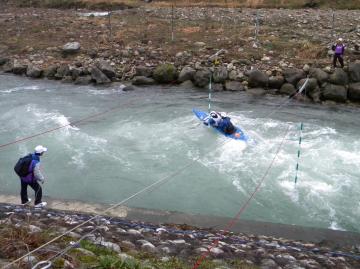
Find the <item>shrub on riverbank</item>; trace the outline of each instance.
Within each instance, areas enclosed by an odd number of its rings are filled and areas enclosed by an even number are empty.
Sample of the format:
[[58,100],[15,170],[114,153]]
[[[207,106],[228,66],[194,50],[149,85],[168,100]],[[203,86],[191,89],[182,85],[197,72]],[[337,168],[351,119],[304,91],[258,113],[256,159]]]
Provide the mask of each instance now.
[[160,83],[169,83],[175,81],[177,78],[177,71],[174,65],[168,64],[164,64],[157,66],[157,68],[155,70],[153,75],[155,80]]

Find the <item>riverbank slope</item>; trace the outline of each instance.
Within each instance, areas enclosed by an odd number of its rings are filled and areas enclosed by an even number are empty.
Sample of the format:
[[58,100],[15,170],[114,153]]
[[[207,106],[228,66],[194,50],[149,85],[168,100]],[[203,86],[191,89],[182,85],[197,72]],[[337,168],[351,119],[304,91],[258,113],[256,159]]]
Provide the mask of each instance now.
[[[189,268],[204,252],[209,256],[201,268],[358,268],[360,264],[360,235],[356,233],[249,221],[240,220],[229,232],[221,230],[231,219],[162,211],[128,208],[123,206],[102,214],[108,205],[83,203],[78,201],[49,200],[49,207],[41,210],[3,202],[16,202],[17,197],[1,195],[0,211],[2,242],[11,244],[2,244],[2,265],[6,265],[8,260],[16,259],[62,234],[62,238],[31,254],[30,259],[33,265],[40,260],[50,260],[67,268],[87,268],[108,259],[113,262],[131,260],[141,263],[144,269],[148,265],[156,265],[160,268]],[[27,268],[30,262],[23,262],[27,259],[21,259],[20,268]],[[66,254],[61,252],[68,247]],[[113,267],[117,268],[134,268],[132,267]],[[54,253],[63,254],[55,257]]]

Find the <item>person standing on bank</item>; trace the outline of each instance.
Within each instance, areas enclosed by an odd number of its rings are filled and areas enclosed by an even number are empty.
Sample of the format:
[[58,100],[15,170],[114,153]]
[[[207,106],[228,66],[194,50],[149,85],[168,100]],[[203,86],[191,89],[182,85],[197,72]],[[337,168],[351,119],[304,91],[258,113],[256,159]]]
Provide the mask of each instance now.
[[28,185],[34,190],[35,194],[35,207],[41,208],[47,205],[47,203],[42,201],[42,188],[38,182],[44,183],[45,179],[43,175],[40,170],[40,158],[47,150],[47,148],[42,146],[43,145],[39,145],[35,147],[35,152],[25,157],[31,159],[29,163],[27,172],[29,173],[26,176],[20,177],[21,183],[21,201],[23,205],[29,204],[32,200],[28,198],[27,189]]
[[334,50],[333,63],[334,68],[336,68],[337,60],[338,60],[342,68],[344,67],[344,62],[343,58],[345,51],[345,46],[343,43],[343,39],[341,38],[339,38],[336,43],[332,47],[333,52]]

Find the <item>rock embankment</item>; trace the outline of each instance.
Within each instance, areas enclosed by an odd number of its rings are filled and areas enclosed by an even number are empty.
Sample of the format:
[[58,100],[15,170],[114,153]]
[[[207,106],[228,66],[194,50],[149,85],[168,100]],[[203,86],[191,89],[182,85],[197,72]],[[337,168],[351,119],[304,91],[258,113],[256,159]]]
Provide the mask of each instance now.
[[[65,253],[54,262],[61,263],[64,268],[79,268],[85,264],[98,262],[97,254],[99,246],[103,255],[106,248],[115,260],[141,260],[141,264],[150,266],[152,262],[157,261],[157,266],[168,265],[176,258],[177,268],[190,268],[197,258],[204,253],[208,253],[207,268],[224,268],[301,269],[354,269],[360,267],[360,245],[356,246],[333,249],[325,244],[316,244],[266,236],[229,233],[220,230],[206,229],[201,229],[184,225],[175,225],[167,224],[159,225],[120,218],[112,218],[104,216],[96,218],[82,226],[75,229],[66,235],[66,239],[58,240],[46,246],[40,251],[34,253],[22,261],[20,267],[12,268],[27,268],[30,260],[33,265],[40,260],[48,259],[68,247],[69,251]],[[5,266],[8,262],[23,255],[48,241],[90,219],[92,216],[80,213],[59,211],[48,209],[37,210],[20,206],[0,204],[1,234],[1,265]],[[81,243],[78,242],[81,237]]]
[[[360,102],[360,63],[351,63],[346,69],[338,68],[333,69],[327,68],[314,68],[306,65],[301,69],[296,68],[276,69],[271,71],[263,72],[257,69],[252,69],[244,72],[240,71],[242,63],[234,60],[230,63],[222,66],[199,66],[195,67],[187,66],[179,68],[171,64],[161,64],[156,67],[134,66],[134,74],[131,79],[133,85],[149,85],[170,83],[177,84],[184,83],[185,87],[194,86],[201,88],[208,87],[211,79],[213,91],[245,91],[259,95],[268,94],[277,94],[292,95],[303,86],[307,78],[309,79],[305,87],[303,97],[318,103],[323,101],[348,102]],[[92,83],[100,85],[108,84],[114,81],[124,81],[118,78],[112,62],[103,60],[97,61],[92,67],[85,67],[78,62],[75,66],[69,65],[54,65],[44,70],[32,65],[19,64],[8,59],[0,59],[0,68],[6,73],[13,73],[17,75],[25,75],[31,78],[37,78],[44,77],[48,79],[67,81],[79,85],[84,85]]]

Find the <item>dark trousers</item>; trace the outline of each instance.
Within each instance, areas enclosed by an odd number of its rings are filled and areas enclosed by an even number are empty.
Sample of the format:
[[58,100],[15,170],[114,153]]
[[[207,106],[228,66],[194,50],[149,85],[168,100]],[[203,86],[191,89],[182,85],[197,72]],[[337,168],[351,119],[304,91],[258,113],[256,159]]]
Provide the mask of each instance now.
[[333,66],[336,67],[337,60],[339,60],[340,63],[342,68],[344,67],[344,63],[342,55],[338,54],[334,54],[333,62]]
[[24,204],[29,201],[28,200],[27,189],[28,185],[34,190],[35,194],[35,202],[34,204],[36,205],[42,202],[42,189],[40,185],[36,181],[31,183],[26,183],[22,181],[21,182],[21,198],[22,204]]

